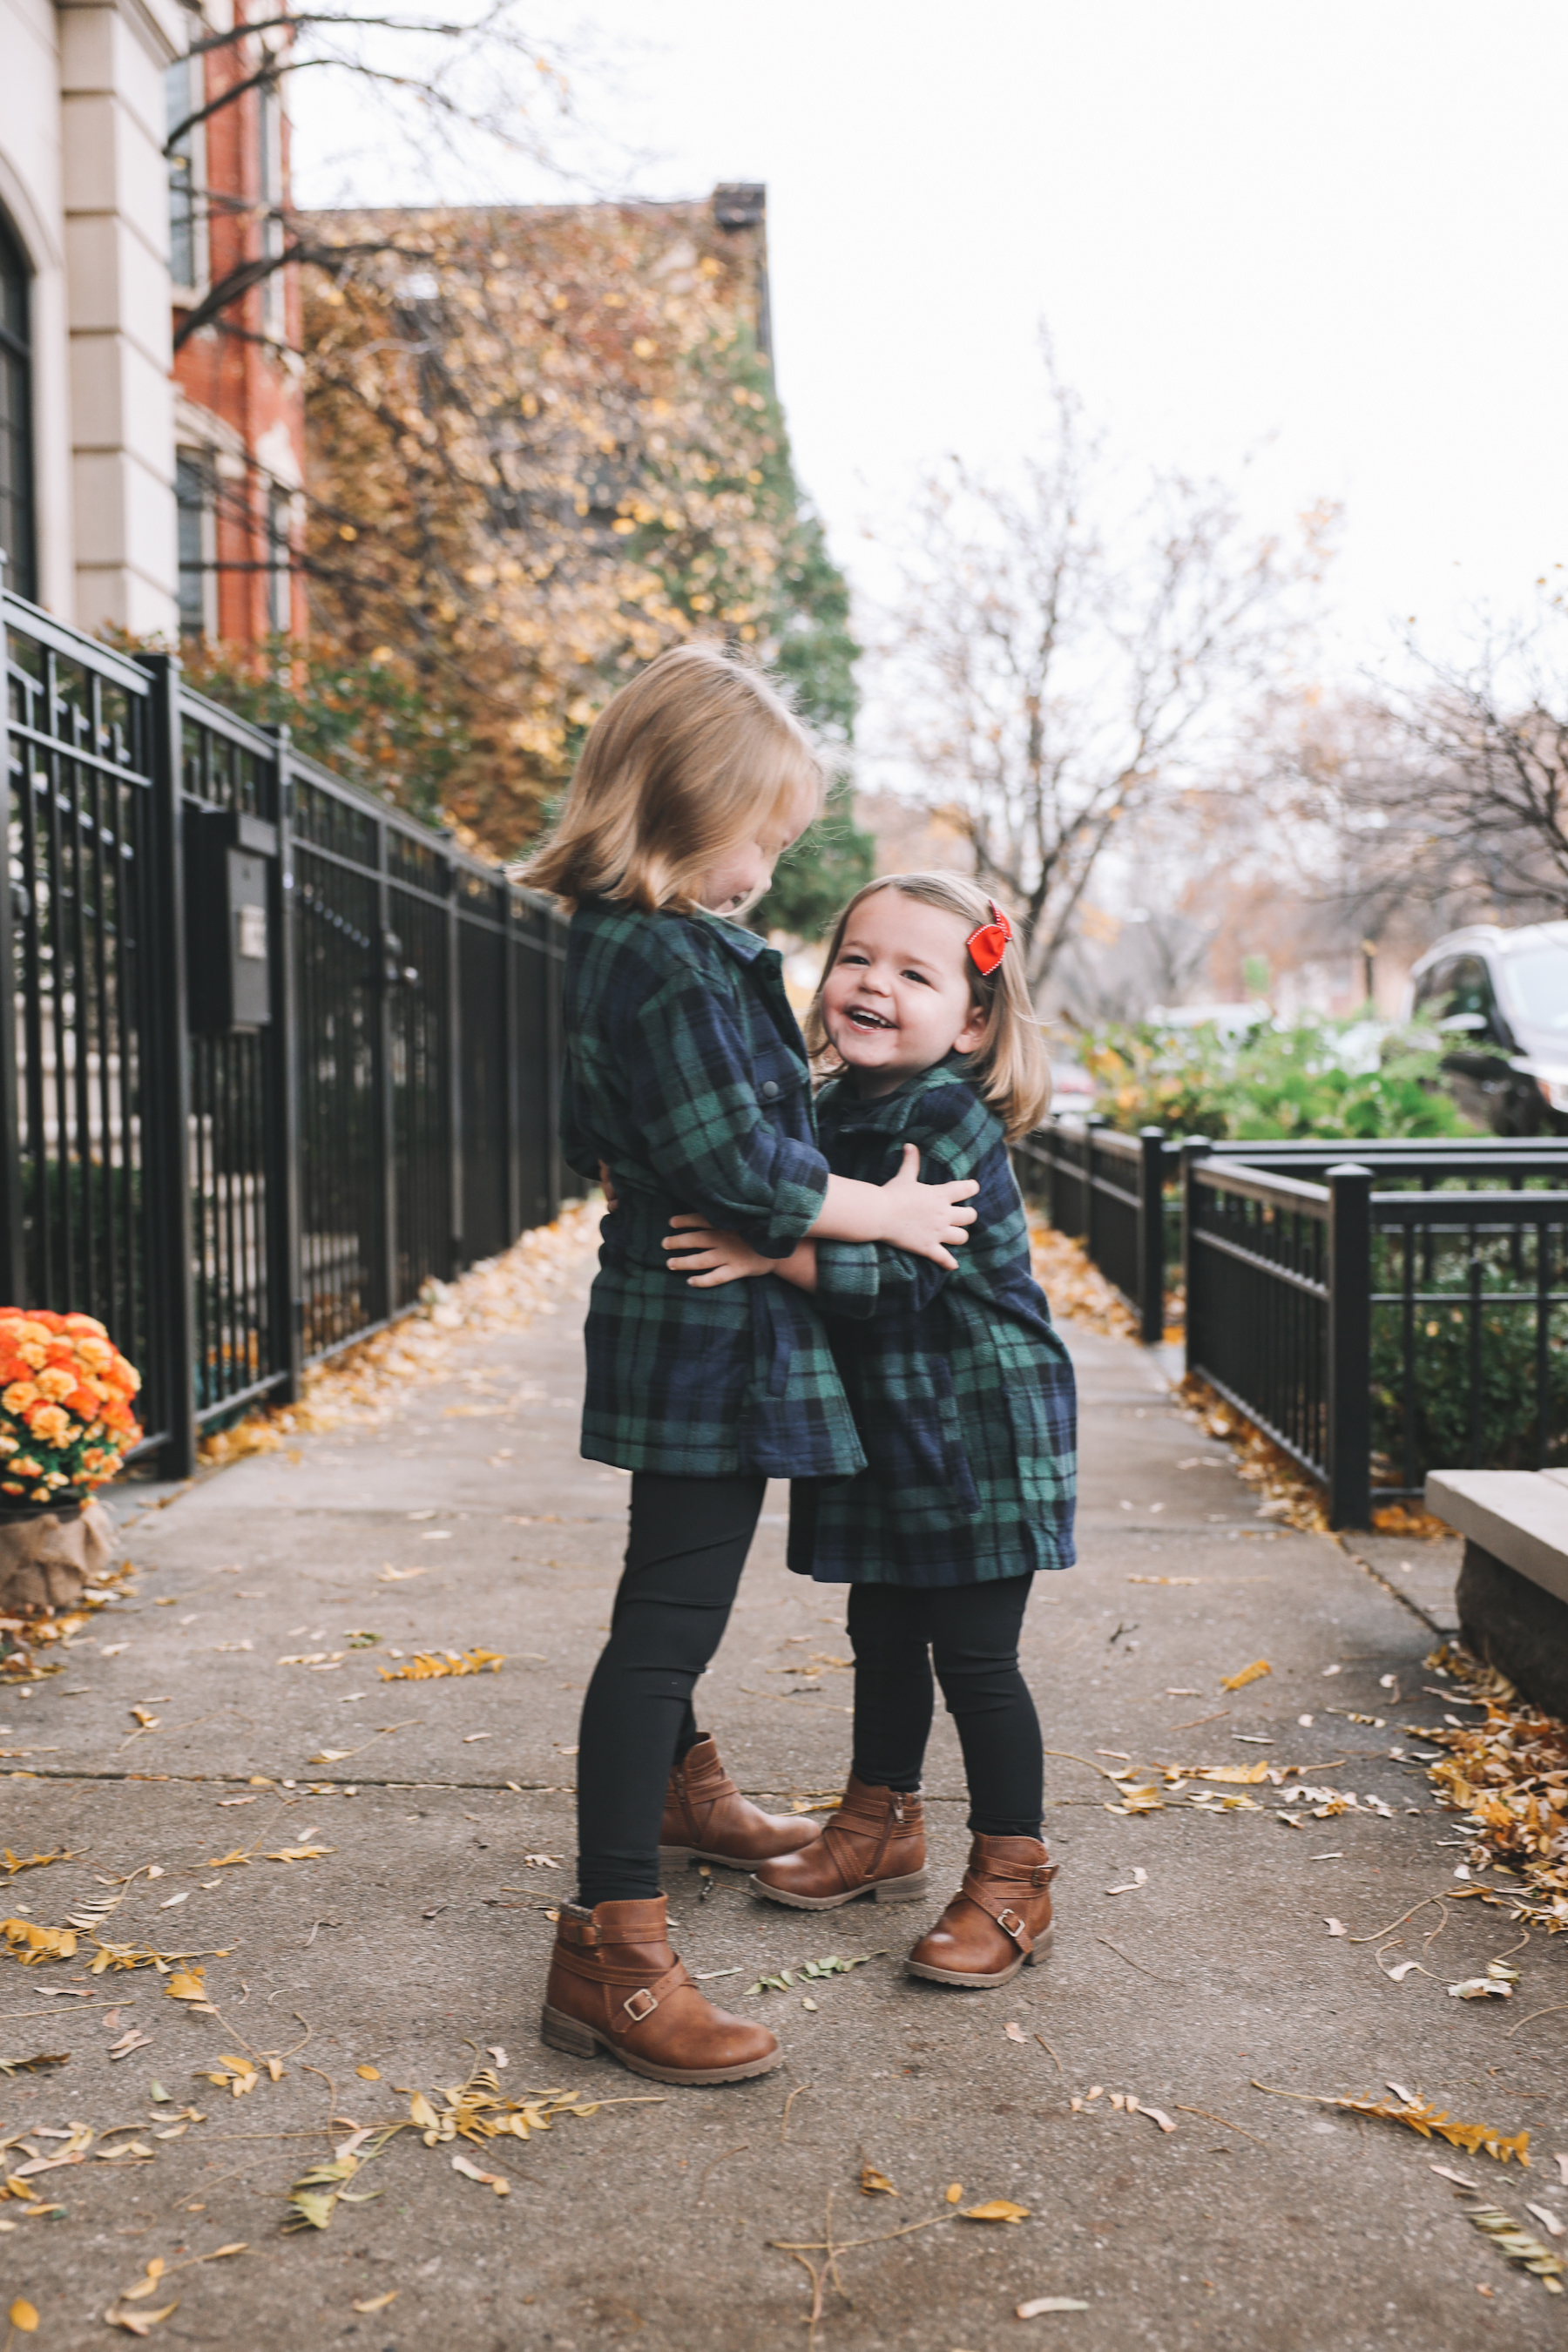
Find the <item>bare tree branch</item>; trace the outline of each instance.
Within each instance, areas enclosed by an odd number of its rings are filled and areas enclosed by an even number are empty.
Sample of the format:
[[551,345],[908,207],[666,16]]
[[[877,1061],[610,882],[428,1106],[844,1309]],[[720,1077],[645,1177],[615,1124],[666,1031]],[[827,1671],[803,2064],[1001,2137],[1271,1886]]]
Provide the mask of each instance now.
[[1150,803],[1225,753],[1240,718],[1301,625],[1300,591],[1319,560],[1310,531],[1300,554],[1248,539],[1230,493],[1217,484],[1163,475],[1133,516],[1118,519],[1077,399],[1051,373],[1051,436],[1012,489],[979,478],[954,458],[927,483],[919,503],[890,660],[905,753],[968,835],[980,880],[1010,904],[1027,936],[1030,980],[1043,981],[1071,934],[1094,872],[1115,837]]

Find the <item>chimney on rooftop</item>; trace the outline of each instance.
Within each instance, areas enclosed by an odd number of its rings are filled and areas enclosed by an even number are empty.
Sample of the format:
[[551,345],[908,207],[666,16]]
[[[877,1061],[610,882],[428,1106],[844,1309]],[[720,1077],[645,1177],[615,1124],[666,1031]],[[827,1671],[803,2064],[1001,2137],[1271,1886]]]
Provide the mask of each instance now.
[[727,183],[715,185],[712,197],[713,216],[717,226],[727,234],[755,230],[756,341],[759,352],[772,369],[773,351],[766,226],[766,185],[759,183]]

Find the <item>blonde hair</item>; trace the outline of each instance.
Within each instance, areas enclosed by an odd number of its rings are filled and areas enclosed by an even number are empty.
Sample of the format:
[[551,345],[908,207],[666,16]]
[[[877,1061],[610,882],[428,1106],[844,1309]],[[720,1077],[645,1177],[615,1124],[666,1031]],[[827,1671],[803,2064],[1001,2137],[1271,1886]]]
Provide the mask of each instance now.
[[[1016,936],[1009,940],[1000,964],[987,976],[965,955],[972,1001],[987,1014],[980,1043],[968,1058],[982,1097],[998,1113],[1009,1142],[1037,1128],[1051,1096],[1048,1063],[1028,989],[1021,948]],[[967,934],[996,919],[991,899],[972,881],[942,871],[880,877],[856,894],[838,919],[829,943],[822,977],[805,1021],[805,1036],[813,1058],[829,1069],[838,1066],[823,1019],[823,992],[856,910],[875,894],[888,889],[959,918]]]
[[825,787],[821,765],[785,698],[761,672],[710,644],[689,644],[666,651],[612,698],[588,731],[560,817],[548,842],[526,863],[522,879],[573,904],[594,896],[629,902],[647,910],[695,911],[700,877],[761,822],[807,797],[819,809]]

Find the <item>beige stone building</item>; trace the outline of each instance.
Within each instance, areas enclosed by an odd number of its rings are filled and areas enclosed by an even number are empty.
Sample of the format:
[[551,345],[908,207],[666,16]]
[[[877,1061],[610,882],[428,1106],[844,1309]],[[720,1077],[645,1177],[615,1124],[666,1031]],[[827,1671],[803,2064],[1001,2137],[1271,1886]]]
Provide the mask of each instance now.
[[186,16],[177,0],[0,0],[0,534],[9,587],[88,631],[112,625],[173,636],[177,624],[174,391],[170,379],[169,172],[163,156],[168,68],[187,47]]

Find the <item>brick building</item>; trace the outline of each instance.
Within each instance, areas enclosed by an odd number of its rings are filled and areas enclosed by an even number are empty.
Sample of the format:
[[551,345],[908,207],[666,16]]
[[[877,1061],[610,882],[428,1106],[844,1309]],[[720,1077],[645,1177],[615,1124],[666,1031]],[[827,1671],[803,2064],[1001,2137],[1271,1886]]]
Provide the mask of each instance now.
[[173,159],[163,152],[170,132],[259,66],[259,36],[191,58],[193,43],[234,29],[233,0],[213,0],[201,16],[171,0],[0,0],[0,541],[8,587],[79,626],[172,639],[179,629],[251,639],[303,620],[289,555],[296,538],[303,445],[296,292],[281,270],[173,343],[227,274],[279,248],[288,133],[276,85],[258,87],[191,128]]

